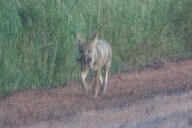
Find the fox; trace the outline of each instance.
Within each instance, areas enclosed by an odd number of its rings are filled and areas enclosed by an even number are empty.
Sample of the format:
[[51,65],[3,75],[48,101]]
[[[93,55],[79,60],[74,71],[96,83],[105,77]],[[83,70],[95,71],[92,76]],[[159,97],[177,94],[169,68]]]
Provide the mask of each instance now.
[[[89,71],[92,70],[95,72],[95,80],[92,89],[93,98],[96,99],[98,94],[99,88],[99,86],[104,95],[106,94],[107,90],[108,77],[111,64],[112,56],[112,50],[110,44],[105,41],[101,40],[98,39],[98,33],[96,32],[90,39],[86,40],[85,40],[78,34],[76,34],[77,39],[78,47],[80,58],[79,57],[76,61],[80,64],[81,70],[81,81],[82,89],[86,95],[88,92],[86,81],[85,81]],[[103,82],[102,69],[105,68],[105,77]]]

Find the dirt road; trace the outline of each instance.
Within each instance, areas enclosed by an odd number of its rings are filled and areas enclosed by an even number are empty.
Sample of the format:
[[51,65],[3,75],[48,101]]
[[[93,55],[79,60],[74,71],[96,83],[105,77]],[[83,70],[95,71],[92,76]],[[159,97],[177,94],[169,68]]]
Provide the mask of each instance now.
[[[81,93],[80,88],[81,90],[79,82],[73,83],[66,87],[47,90],[41,90],[43,91],[35,90],[23,91],[9,97],[0,101],[0,128],[43,128],[111,128],[192,128],[192,60],[187,60],[187,61],[167,63],[162,67],[158,69],[148,68],[138,72],[126,73],[111,76],[109,80],[109,85],[108,94],[105,96],[99,96],[97,100],[92,100],[91,96],[86,96]],[[92,83],[93,82],[89,82],[90,88]]]
[[105,109],[100,111],[98,110],[94,110],[81,112],[77,114],[73,118],[66,122],[60,121],[43,121],[39,123],[27,127],[25,126],[21,128],[191,128],[192,126],[192,92],[191,92],[184,94],[180,95],[168,96],[157,96],[153,98],[139,102],[124,108]]

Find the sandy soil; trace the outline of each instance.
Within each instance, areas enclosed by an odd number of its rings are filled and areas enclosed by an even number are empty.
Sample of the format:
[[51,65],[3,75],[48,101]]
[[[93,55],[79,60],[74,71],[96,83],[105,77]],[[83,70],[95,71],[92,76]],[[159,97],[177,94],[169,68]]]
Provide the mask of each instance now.
[[[114,75],[109,78],[108,94],[105,96],[100,95],[96,100],[93,100],[91,96],[82,95],[80,83],[76,82],[70,84],[66,87],[47,90],[34,90],[22,91],[0,101],[0,128],[75,128],[152,128],[192,128],[192,60],[185,60],[187,61],[167,63],[158,69],[151,67],[138,72],[126,73]],[[93,82],[88,82],[90,89]]]

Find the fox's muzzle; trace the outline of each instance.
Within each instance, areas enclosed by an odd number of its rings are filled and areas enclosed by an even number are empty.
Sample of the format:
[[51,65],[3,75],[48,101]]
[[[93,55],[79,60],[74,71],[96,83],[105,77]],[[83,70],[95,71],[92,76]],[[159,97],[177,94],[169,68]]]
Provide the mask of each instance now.
[[92,59],[93,58],[86,58],[82,57],[75,60],[82,65],[86,65],[91,63]]
[[86,58],[85,61],[87,64],[91,63],[92,59],[93,58]]

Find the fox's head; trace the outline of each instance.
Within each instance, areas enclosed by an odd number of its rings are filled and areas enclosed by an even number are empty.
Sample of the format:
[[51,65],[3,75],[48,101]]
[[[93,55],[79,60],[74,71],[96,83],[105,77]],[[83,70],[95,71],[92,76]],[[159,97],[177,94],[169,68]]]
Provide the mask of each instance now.
[[95,52],[95,48],[98,37],[98,33],[95,33],[89,40],[85,41],[85,40],[81,38],[81,36],[77,34],[78,50],[79,48],[80,57],[77,61],[82,65],[84,65],[88,64],[88,65],[93,61],[94,57],[93,57]]

